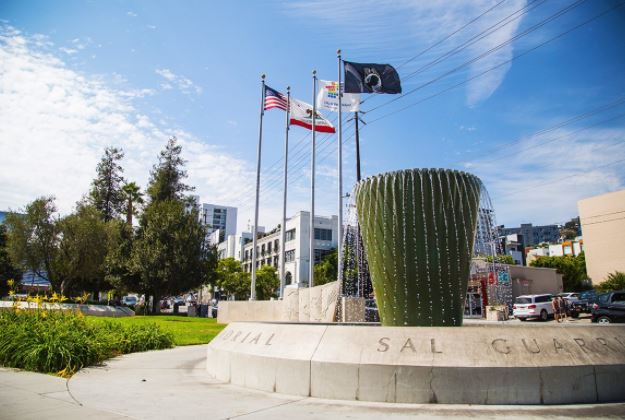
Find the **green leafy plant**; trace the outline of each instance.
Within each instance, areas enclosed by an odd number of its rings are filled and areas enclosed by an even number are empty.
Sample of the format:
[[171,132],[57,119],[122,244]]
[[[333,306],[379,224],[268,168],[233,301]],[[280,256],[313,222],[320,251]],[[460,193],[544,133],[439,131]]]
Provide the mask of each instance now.
[[625,272],[616,271],[613,273],[608,274],[605,281],[601,282],[597,287],[600,291],[605,292],[615,290],[625,290]]
[[173,346],[173,338],[171,334],[164,332],[154,324],[124,326],[111,321],[99,323],[88,323],[84,317],[78,313],[71,312],[40,310],[22,310],[17,308],[11,311],[0,311],[0,365],[45,373],[53,373],[63,376],[68,376],[85,366],[98,364],[109,358],[122,354],[139,351],[169,348]]

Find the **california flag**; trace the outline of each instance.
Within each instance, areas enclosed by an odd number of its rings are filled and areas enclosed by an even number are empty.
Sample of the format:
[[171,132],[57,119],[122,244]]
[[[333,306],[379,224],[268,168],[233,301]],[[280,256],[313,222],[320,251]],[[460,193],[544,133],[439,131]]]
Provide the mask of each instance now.
[[[298,125],[306,128],[312,131],[312,105],[306,103],[295,99],[290,99],[290,124],[294,125]],[[335,129],[334,126],[317,112],[315,118],[315,132],[335,133]]]
[[[338,82],[334,81],[326,81],[320,80],[320,87],[321,87],[317,96],[317,108],[327,109],[338,113],[338,107],[339,103],[338,96]],[[360,103],[360,94],[347,94],[343,93],[342,102],[342,112],[358,112]],[[341,90],[344,90],[344,84],[341,84]]]

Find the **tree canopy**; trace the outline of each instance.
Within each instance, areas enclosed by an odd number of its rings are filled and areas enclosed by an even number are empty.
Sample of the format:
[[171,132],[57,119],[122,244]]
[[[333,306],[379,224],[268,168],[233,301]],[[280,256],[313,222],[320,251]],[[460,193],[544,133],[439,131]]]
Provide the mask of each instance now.
[[124,180],[122,175],[123,169],[119,163],[124,155],[122,150],[114,147],[107,147],[101,160],[96,167],[97,174],[95,179],[93,180],[91,190],[87,201],[91,204],[100,212],[104,221],[108,221],[122,213],[122,209],[124,202],[122,187]]
[[326,254],[321,261],[314,266],[314,286],[322,285],[337,280],[338,266],[338,254],[336,249],[333,249],[330,253]]
[[530,266],[537,267],[542,267],[555,268],[557,272],[563,275],[563,285],[564,291],[580,291],[588,288],[584,281],[588,278],[586,270],[585,257],[583,252],[577,256],[540,256],[530,263]]
[[0,224],[0,296],[5,295],[9,290],[7,282],[10,278],[19,283],[22,273],[18,266],[14,263],[9,254],[7,247],[7,229],[4,224]]
[[185,161],[181,157],[182,146],[178,144],[176,137],[171,137],[168,141],[165,149],[160,152],[158,162],[153,168],[151,174],[150,184],[147,190],[150,201],[179,200],[183,200],[185,192],[194,190],[193,188],[183,183],[183,179],[188,176],[184,168]]
[[26,206],[21,213],[8,213],[5,222],[8,232],[7,251],[12,261],[23,271],[31,270],[41,276],[48,279],[55,288],[60,289],[60,279],[56,276],[54,263],[57,255],[59,238],[54,197],[39,197]]
[[597,286],[597,289],[603,292],[611,291],[616,290],[625,290],[625,272],[614,271],[616,272],[608,274],[607,278]]
[[62,279],[62,292],[65,294],[89,291],[96,294],[111,287],[105,280],[106,272],[106,260],[108,253],[119,246],[118,225],[123,222],[115,220],[104,221],[101,213],[94,205],[79,205],[76,212],[65,217],[59,223],[60,238],[56,263],[56,271]]

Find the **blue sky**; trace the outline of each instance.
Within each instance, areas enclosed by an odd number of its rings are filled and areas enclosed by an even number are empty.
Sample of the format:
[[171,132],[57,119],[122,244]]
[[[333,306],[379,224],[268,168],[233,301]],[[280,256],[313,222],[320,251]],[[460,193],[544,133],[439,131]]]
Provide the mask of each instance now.
[[[612,0],[582,1],[505,0],[455,1],[243,1],[221,2],[189,1],[0,1],[0,209],[16,209],[40,195],[54,194],[61,213],[67,213],[88,189],[97,161],[106,145],[121,146],[127,154],[123,162],[126,177],[146,186],[149,169],[170,134],[182,140],[190,181],[203,201],[240,207],[239,228],[244,228],[253,216],[253,186],[258,125],[260,74],[266,72],[268,85],[283,90],[289,84],[296,98],[311,102],[311,69],[317,69],[320,79],[336,79],[336,49],[340,47],[349,61],[390,63],[398,67],[405,92],[428,84],[388,105],[391,95],[372,96],[362,106],[363,111],[382,106],[362,116],[369,124],[361,130],[363,171],[365,175],[411,167],[445,167],[468,170],[481,177],[491,194],[499,222],[510,226],[525,222],[540,224],[563,222],[577,215],[576,200],[625,187],[625,100],[625,46],[625,6],[609,12],[564,35],[557,37],[620,3]],[[260,223],[270,227],[280,220],[284,114],[275,109],[266,113]],[[309,206],[309,138],[305,129],[292,127],[289,214]],[[336,213],[336,137],[319,136],[317,214]],[[345,191],[350,191],[355,181],[353,127],[345,121]],[[443,43],[436,43],[490,8],[488,12]],[[504,19],[500,28],[474,43],[470,40]],[[592,115],[546,131],[579,115],[600,109]]]

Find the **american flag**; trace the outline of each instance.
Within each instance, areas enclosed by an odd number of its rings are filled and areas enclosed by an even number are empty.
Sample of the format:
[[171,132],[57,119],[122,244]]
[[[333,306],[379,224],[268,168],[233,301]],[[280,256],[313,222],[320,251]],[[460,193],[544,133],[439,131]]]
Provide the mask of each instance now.
[[278,108],[286,111],[287,107],[287,100],[286,96],[271,88],[265,85],[265,96],[264,109],[267,110],[274,108]]

